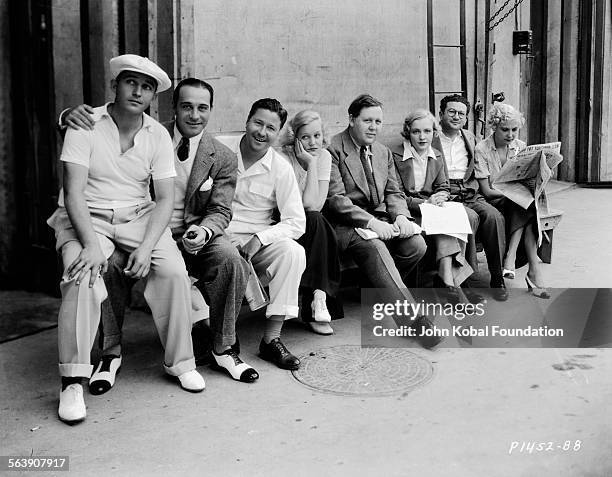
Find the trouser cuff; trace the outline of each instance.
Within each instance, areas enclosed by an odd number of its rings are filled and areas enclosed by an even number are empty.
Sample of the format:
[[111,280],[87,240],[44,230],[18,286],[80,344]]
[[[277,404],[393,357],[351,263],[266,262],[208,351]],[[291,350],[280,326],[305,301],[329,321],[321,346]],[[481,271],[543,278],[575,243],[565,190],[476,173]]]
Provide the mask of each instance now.
[[190,358],[190,359],[180,362],[172,366],[168,366],[164,364],[164,369],[166,373],[172,376],[178,376],[182,374],[195,369],[196,367],[194,358]]
[[285,319],[291,319],[297,317],[299,313],[299,307],[294,305],[268,304],[266,311],[266,317],[274,316],[275,315],[285,316]]
[[59,373],[61,377],[83,377],[87,378],[91,377],[93,370],[93,366],[90,364],[81,364],[69,363],[63,364],[58,364],[59,369]]

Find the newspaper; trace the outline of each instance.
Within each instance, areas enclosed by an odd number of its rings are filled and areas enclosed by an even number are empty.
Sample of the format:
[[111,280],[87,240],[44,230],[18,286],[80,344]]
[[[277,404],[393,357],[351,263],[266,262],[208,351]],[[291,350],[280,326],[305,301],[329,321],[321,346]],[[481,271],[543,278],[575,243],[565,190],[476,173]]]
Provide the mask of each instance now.
[[[374,239],[379,238],[379,235],[374,231],[370,229],[362,228],[355,228],[356,233],[365,240],[370,240]],[[422,232],[422,228],[417,224],[413,222],[413,226],[415,229],[415,234],[419,234]],[[393,232],[392,239],[398,236],[400,232]]]
[[538,246],[541,246],[542,234],[540,227],[540,219],[541,213],[548,213],[548,201],[545,191],[545,187],[553,175],[552,169],[556,167],[563,159],[559,152],[561,145],[560,142],[541,144],[528,146],[506,162],[501,169],[499,174],[493,183],[494,188],[502,193],[506,197],[527,210],[533,203],[535,208],[538,228]]
[[467,243],[467,238],[472,232],[468,217],[463,204],[456,202],[446,202],[441,206],[425,203],[421,203],[419,206],[422,215],[421,226],[428,235],[432,235],[441,234],[455,237]]

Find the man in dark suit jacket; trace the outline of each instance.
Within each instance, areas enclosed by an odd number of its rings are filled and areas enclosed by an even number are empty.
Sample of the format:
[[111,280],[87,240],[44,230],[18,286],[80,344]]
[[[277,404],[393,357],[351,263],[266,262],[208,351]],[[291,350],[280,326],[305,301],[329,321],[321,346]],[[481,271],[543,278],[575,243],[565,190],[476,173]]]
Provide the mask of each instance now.
[[[206,82],[193,78],[180,81],[174,91],[173,102],[175,121],[168,125],[173,141],[177,174],[175,182],[175,204],[169,226],[182,251],[190,275],[198,279],[197,285],[205,297],[210,308],[210,326],[213,336],[212,355],[217,365],[224,369],[236,380],[253,383],[258,377],[258,373],[239,358],[235,332],[235,323],[240,310],[249,274],[248,265],[224,234],[232,215],[231,205],[235,190],[237,173],[237,157],[231,150],[209,135],[205,130],[213,104],[214,89]],[[102,359],[89,382],[93,392],[106,392],[114,382],[113,361],[120,351],[120,332],[125,301],[120,298],[113,303],[113,314],[107,309],[102,318],[102,326],[106,335]],[[109,294],[124,297],[125,284],[121,272],[122,257],[114,256],[113,265],[103,279],[110,283]],[[72,126],[88,126],[87,107],[82,105],[66,116],[66,123]]]
[[[332,156],[331,175],[327,203],[327,213],[336,230],[340,251],[348,253],[371,282],[372,286],[378,288],[382,298],[389,303],[400,301],[415,302],[406,287],[405,280],[425,253],[426,245],[408,210],[404,194],[399,190],[391,150],[375,140],[382,125],[382,103],[369,95],[360,95],[349,106],[349,126],[345,131],[333,137],[328,148]],[[424,329],[434,326],[426,317],[421,317],[412,322],[424,347],[433,347],[440,341],[440,337],[425,337]],[[356,232],[356,228],[368,229],[379,237],[367,241]]]
[[494,299],[504,302],[508,298],[503,276],[502,262],[506,244],[505,237],[505,223],[504,218],[500,212],[486,201],[479,191],[478,183],[475,177],[475,157],[474,150],[476,143],[476,138],[471,132],[462,128],[466,123],[470,105],[465,97],[458,95],[452,95],[442,98],[440,105],[440,124],[442,131],[433,137],[432,146],[443,154],[451,189],[451,200],[460,201],[467,207],[475,211],[479,217],[478,233],[484,248],[491,277],[490,285],[492,289]]

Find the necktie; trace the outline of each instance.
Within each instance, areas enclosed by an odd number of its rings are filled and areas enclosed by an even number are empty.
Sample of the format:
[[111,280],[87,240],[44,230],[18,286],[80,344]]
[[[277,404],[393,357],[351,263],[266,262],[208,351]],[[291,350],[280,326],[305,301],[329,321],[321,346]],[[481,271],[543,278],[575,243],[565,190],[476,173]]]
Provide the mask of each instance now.
[[372,170],[367,157],[367,147],[361,147],[360,152],[360,157],[362,165],[364,170],[370,193],[370,200],[373,206],[377,207],[379,204],[378,196],[373,175]]
[[183,162],[184,161],[188,158],[189,154],[189,139],[184,137],[182,137],[182,138],[177,149],[177,156],[179,160],[179,161]]

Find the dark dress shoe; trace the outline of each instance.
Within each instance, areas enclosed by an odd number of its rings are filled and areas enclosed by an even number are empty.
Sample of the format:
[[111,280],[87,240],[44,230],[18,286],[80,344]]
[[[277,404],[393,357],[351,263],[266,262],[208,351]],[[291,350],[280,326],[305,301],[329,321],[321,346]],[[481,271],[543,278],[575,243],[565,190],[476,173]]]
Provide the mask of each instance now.
[[453,285],[448,285],[440,276],[436,274],[433,280],[433,287],[436,288],[437,292],[443,300],[445,300],[450,303],[456,304],[461,302],[461,293],[459,288]]
[[508,294],[503,278],[495,280],[491,280],[491,290],[493,297],[496,301],[507,301],[508,297]]
[[433,330],[434,328],[433,324],[426,316],[421,316],[416,318],[410,326],[412,328],[416,331],[416,339],[424,348],[429,349],[433,348],[441,342],[445,339],[441,336],[435,335],[425,335],[425,330]]
[[290,370],[296,370],[299,368],[300,362],[298,358],[289,352],[285,345],[280,340],[280,338],[276,338],[267,345],[263,339],[262,340],[259,347],[260,357],[275,364],[280,368]]
[[473,288],[468,284],[465,281],[461,286],[464,294],[469,302],[473,304],[477,304],[485,302],[485,297],[479,293]]

